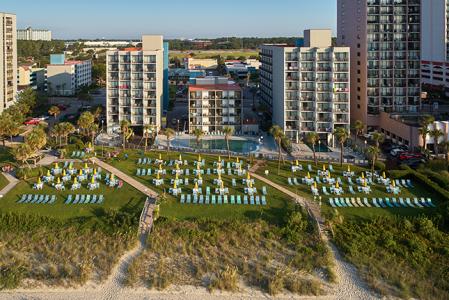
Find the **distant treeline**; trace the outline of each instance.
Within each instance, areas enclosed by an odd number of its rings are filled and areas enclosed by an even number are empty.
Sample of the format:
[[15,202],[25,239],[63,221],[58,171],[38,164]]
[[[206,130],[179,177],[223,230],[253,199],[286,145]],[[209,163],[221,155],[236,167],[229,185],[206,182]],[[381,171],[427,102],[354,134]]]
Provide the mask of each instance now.
[[[190,40],[169,40],[170,48],[172,50],[210,50],[233,49],[255,49],[259,47],[264,44],[276,44],[280,43],[285,44],[294,45],[299,38],[300,37],[287,37],[265,38],[246,38],[230,37],[228,38],[204,39],[199,39],[194,41]],[[207,41],[204,43],[197,41]]]
[[17,52],[19,60],[23,60],[29,57],[34,57],[35,61],[39,62],[43,65],[49,62],[49,55],[55,53],[63,53],[65,48],[64,41],[59,40],[49,41],[33,41],[17,40]]

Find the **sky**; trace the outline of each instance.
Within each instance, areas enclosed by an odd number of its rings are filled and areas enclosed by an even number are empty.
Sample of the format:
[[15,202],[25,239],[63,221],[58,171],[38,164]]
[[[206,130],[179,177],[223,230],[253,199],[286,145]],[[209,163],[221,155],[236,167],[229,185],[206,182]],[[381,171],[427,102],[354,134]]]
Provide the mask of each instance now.
[[52,30],[54,39],[90,39],[97,38],[138,39],[143,34],[163,34],[165,38],[205,38],[239,36],[253,37],[300,36],[305,28],[331,28],[335,33],[336,23],[336,0],[228,0],[224,1],[208,0],[1,0],[0,11],[17,14],[17,28],[33,27]]

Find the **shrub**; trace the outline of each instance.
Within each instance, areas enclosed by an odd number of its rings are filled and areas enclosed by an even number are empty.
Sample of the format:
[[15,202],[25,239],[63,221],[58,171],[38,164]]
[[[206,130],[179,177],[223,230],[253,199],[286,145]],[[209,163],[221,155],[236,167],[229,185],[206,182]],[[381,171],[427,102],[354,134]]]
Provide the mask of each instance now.
[[435,172],[447,171],[447,162],[444,160],[438,159],[434,159],[436,160],[430,160],[426,165],[427,169],[429,169]]
[[227,266],[226,269],[220,272],[217,277],[214,278],[211,282],[209,286],[209,290],[216,289],[231,291],[237,291],[238,289],[238,285],[239,279],[238,270],[235,266],[233,267]]
[[380,161],[376,161],[374,166],[376,170],[384,171],[386,168],[385,163],[384,163]]
[[283,137],[281,141],[281,145],[284,151],[285,151],[290,154],[291,154],[291,153],[293,149],[292,145],[291,140],[286,137]]
[[18,168],[16,171],[16,176],[18,179],[25,180],[28,178],[29,170],[24,168]]
[[284,287],[284,280],[285,274],[282,272],[278,270],[274,275],[273,277],[269,279],[268,286],[268,290],[269,294],[273,296],[283,291]]

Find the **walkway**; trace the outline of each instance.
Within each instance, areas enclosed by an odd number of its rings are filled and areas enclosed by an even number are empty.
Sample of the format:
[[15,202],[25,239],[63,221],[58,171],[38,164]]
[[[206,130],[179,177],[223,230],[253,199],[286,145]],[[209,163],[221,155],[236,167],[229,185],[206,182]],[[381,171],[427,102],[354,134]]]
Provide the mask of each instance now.
[[91,158],[90,157],[90,161],[95,164],[96,164],[102,168],[115,175],[127,183],[143,193],[153,199],[157,199],[158,197],[158,193],[157,193],[130,176],[126,174],[114,167],[102,161],[95,157]]
[[0,192],[0,198],[2,198],[4,196],[16,186],[19,182],[19,180],[10,174],[5,172],[2,172],[3,176],[9,181],[8,185],[3,188]]

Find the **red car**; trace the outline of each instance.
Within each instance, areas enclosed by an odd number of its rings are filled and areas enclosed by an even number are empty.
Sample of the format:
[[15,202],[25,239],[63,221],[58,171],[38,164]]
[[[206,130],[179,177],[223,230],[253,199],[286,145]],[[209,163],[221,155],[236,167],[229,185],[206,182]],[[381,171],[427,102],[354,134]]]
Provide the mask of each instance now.
[[41,120],[37,118],[33,118],[24,122],[25,125],[38,125],[41,121]]
[[403,152],[405,153],[401,153],[399,157],[400,160],[406,160],[413,159],[417,158],[415,159],[420,159],[424,157],[422,154],[418,153],[409,153]]

